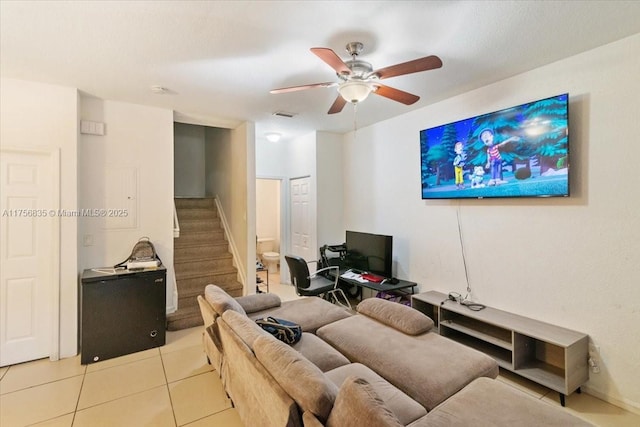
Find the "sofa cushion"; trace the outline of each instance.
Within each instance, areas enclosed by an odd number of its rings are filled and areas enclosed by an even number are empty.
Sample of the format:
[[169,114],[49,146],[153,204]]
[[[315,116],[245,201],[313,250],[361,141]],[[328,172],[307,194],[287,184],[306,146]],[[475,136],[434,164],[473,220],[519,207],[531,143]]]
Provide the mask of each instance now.
[[359,363],[354,363],[342,366],[324,374],[340,388],[350,376],[365,380],[379,398],[384,404],[384,406],[390,410],[402,425],[406,425],[427,414],[426,409],[410,397],[381,377],[369,368]]
[[459,392],[445,401],[424,417],[411,424],[410,427],[456,427],[479,426],[504,426],[535,427],[540,426],[567,427],[589,426],[592,425],[566,412],[564,408],[546,403],[499,381],[486,378],[480,378],[475,380]]
[[269,316],[289,320],[301,326],[304,332],[309,332],[313,333],[322,326],[350,316],[352,315],[345,309],[335,305],[321,298],[315,297],[307,297],[294,300],[282,302],[280,307],[270,309],[252,313],[248,315],[253,320]]
[[269,293],[261,293],[259,294],[255,294],[239,297],[235,299],[243,308],[246,313],[251,313],[269,309],[281,306],[281,300],[279,296],[275,294]]
[[361,302],[357,307],[357,311],[362,314],[379,321],[404,333],[411,335],[418,335],[429,331],[434,325],[433,321],[426,315],[410,307],[383,299],[379,298],[368,298]]
[[399,427],[403,426],[393,413],[386,407],[384,402],[379,398],[374,389],[366,380],[354,376],[350,376],[344,380],[339,392],[337,398],[326,425],[328,427],[341,427],[345,426],[354,427]]
[[292,346],[296,350],[302,354],[306,358],[315,365],[323,372],[325,372],[350,363],[348,359],[343,355],[321,339],[311,333],[303,332],[301,340]]
[[336,397],[338,389],[319,369],[298,352],[291,347],[270,337],[259,337],[254,344],[254,351],[258,360],[289,395],[300,407],[302,411],[308,411],[315,415],[323,424],[328,417]]
[[495,378],[498,374],[498,363],[489,356],[478,351],[432,332],[416,336],[409,336],[370,318],[362,315],[356,315],[322,327],[317,331],[317,335],[339,351],[353,362],[358,362],[367,366],[422,405],[429,411],[447,398],[460,390],[476,378],[484,376]]
[[246,313],[242,306],[232,297],[221,288],[212,284],[208,284],[205,289],[205,298],[214,309],[218,315],[222,315],[226,310],[233,310],[245,315]]
[[232,310],[228,310],[222,314],[222,318],[231,328],[247,345],[253,352],[254,348],[254,343],[257,338],[266,336],[268,337],[271,335],[265,331],[251,319],[244,315]]

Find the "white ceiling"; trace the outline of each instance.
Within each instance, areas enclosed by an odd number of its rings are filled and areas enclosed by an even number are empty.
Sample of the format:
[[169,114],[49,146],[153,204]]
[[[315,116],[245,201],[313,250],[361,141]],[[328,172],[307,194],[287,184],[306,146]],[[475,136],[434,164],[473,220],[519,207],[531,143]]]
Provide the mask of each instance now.
[[[343,132],[365,126],[640,32],[640,1],[245,1],[48,1],[44,2],[4,1],[0,3],[0,71],[2,76],[76,87],[86,94],[109,100],[123,101],[175,110],[176,120],[231,128],[244,121],[256,121],[258,132],[277,131],[288,137],[313,130]],[[312,47],[329,47],[346,60],[345,44],[351,41],[362,41],[366,47],[360,58],[371,63],[375,69],[429,55],[438,55],[445,65],[440,69],[387,79],[384,84],[421,96],[418,102],[410,107],[373,94],[359,106],[356,117],[348,104],[340,115],[326,115],[337,94],[335,87],[275,95],[268,93],[272,88],[338,80],[332,69],[308,50]],[[272,116],[276,110],[297,113],[293,119]],[[164,95],[153,94],[150,88],[156,84],[170,90]]]

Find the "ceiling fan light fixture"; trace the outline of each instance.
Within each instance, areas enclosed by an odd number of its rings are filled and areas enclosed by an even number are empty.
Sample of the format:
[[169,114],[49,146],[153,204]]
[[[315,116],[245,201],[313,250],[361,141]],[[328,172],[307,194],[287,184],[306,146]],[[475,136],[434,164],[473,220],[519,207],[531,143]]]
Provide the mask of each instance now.
[[268,132],[270,133],[265,133],[265,135],[266,139],[270,142],[278,142],[281,138],[281,134],[276,132]]
[[372,85],[366,81],[353,80],[342,83],[338,88],[338,93],[348,102],[354,103],[358,103],[364,101],[368,96],[373,89]]

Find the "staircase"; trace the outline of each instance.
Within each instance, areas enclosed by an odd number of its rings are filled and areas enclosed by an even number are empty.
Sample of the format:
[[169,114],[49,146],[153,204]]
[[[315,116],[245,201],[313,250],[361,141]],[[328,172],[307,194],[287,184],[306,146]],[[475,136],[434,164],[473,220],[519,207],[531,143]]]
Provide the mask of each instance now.
[[174,239],[174,266],[178,296],[178,311],[167,315],[167,330],[180,330],[204,324],[202,319],[196,297],[204,293],[205,287],[209,284],[215,284],[223,289],[232,296],[242,296],[242,283],[237,282],[237,271],[232,262],[232,256],[228,249],[228,243],[218,215],[214,198],[176,198],[175,202],[180,229],[180,237]]

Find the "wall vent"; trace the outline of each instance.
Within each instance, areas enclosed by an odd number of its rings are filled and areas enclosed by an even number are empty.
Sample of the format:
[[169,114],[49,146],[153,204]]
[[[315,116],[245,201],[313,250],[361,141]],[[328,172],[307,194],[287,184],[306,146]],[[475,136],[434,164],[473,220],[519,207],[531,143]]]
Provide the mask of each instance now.
[[277,111],[272,114],[275,116],[290,118],[292,118],[297,114],[295,113],[287,112],[283,111]]

